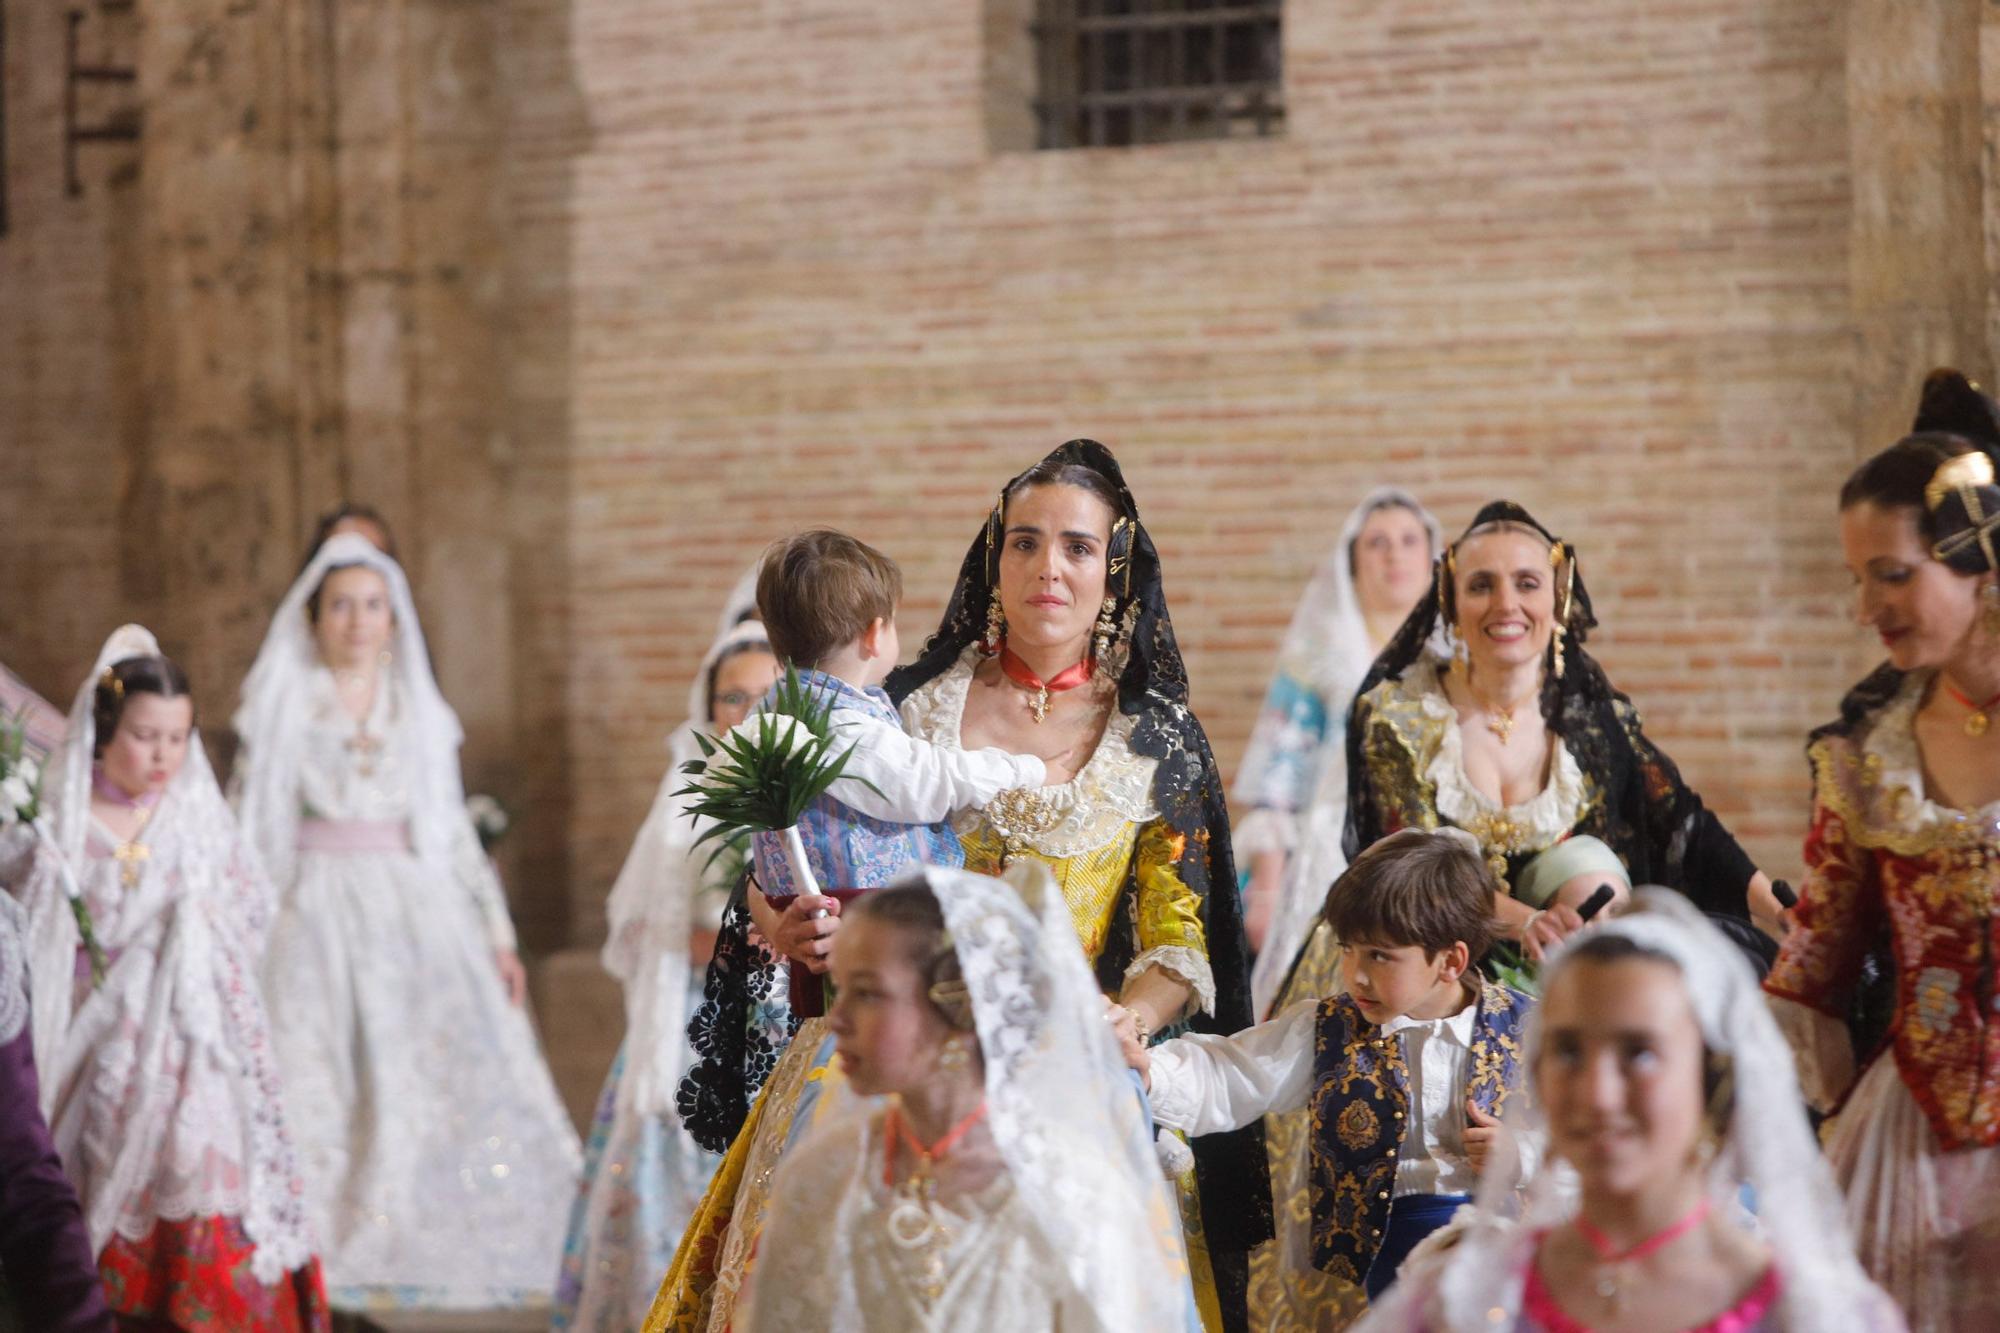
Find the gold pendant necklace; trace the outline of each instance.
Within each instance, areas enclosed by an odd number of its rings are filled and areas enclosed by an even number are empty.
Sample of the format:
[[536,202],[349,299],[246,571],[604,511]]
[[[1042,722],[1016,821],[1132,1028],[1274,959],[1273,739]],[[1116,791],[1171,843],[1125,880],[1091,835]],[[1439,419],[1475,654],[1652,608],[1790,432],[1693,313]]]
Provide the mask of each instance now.
[[1497,737],[1503,746],[1507,744],[1515,724],[1516,705],[1503,707],[1491,704],[1482,698],[1472,683],[1470,666],[1468,662],[1465,666],[1464,683],[1466,691],[1474,703],[1484,715],[1484,726],[1489,732]]
[[1982,704],[1975,704],[1973,700],[1947,681],[1944,686],[1954,700],[1969,711],[1962,725],[1965,736],[1976,739],[1985,736],[1991,727],[1991,712],[2000,702],[2000,694]]

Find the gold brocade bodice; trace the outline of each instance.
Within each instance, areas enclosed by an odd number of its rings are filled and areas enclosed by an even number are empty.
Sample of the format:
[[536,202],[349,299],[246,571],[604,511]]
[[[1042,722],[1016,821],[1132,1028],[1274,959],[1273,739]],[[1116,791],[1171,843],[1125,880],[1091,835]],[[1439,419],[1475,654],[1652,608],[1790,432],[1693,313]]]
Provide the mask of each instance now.
[[1086,957],[1094,963],[1100,955],[1135,852],[1135,825],[1124,824],[1124,835],[1094,849],[1067,857],[1048,854],[1029,844],[1014,843],[981,817],[959,831],[968,870],[996,875],[1013,861],[1027,856],[1049,866],[1064,896]]
[[[1136,951],[1191,981],[1206,1003],[1213,1002],[1200,900],[1181,882],[1176,865],[1185,847],[1163,820],[1151,794],[1158,761],[1131,750],[1135,717],[1114,710],[1089,760],[1069,783],[1003,792],[982,809],[962,811],[951,823],[965,850],[967,870],[994,874],[1025,855],[1049,866],[1068,904],[1084,954],[1094,962],[1102,954],[1123,893],[1135,883]],[[976,649],[969,648],[956,665],[914,692],[902,705],[905,724],[912,734],[938,745],[959,749],[961,720],[976,661]]]

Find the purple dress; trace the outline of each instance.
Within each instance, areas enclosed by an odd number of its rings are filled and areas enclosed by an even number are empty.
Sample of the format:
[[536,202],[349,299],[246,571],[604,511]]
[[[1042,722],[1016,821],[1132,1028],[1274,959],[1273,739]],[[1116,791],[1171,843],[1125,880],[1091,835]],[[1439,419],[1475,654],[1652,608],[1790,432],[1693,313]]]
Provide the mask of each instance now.
[[[44,1333],[111,1333],[114,1327],[100,1288],[98,1275],[76,1191],[64,1174],[39,1104],[39,1088],[28,1026],[24,1021],[0,1048],[0,1275],[22,1327]],[[0,929],[0,949],[20,950],[20,938]]]

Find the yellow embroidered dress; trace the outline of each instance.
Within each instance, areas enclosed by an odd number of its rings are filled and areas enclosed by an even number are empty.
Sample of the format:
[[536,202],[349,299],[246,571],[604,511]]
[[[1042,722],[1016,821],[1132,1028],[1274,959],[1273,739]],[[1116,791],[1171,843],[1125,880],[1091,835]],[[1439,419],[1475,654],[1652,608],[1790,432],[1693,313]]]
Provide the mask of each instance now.
[[[983,810],[961,811],[951,822],[966,851],[966,869],[993,875],[1024,856],[1048,865],[1057,880],[1087,959],[1097,966],[1118,921],[1133,935],[1132,958],[1114,983],[1158,965],[1190,986],[1203,1013],[1213,1011],[1215,992],[1199,899],[1181,880],[1174,866],[1182,844],[1151,801],[1157,761],[1135,754],[1129,744],[1136,719],[1115,710],[1090,758],[1070,783],[1004,792]],[[822,1018],[806,1020],[777,1065],[698,1211],[646,1326],[647,1330],[726,1329],[753,1257],[779,1162],[814,1126],[828,1090],[843,1080]],[[960,749],[960,724],[978,653],[969,647],[954,667],[906,698],[901,711],[910,734],[941,747]],[[1200,1222],[1189,1179],[1182,1210],[1198,1269],[1202,1267]]]
[[[1101,988],[1115,993],[1128,975],[1156,966],[1187,981],[1195,997],[1192,1027],[1233,1033],[1251,1022],[1248,956],[1230,850],[1223,786],[1204,733],[1187,707],[1187,678],[1165,603],[1158,556],[1111,452],[1093,441],[1070,441],[1008,484],[968,550],[943,620],[914,663],[894,673],[887,684],[913,734],[956,746],[967,689],[996,595],[999,529],[1008,490],[1030,484],[1075,485],[1078,472],[1092,473],[1091,494],[1117,497],[1105,559],[1112,643],[1099,650],[1100,666],[1117,681],[1117,703],[1095,752],[1070,784],[1029,793],[1007,793],[953,820],[972,870],[993,870],[1026,856],[1041,861],[1055,874]],[[675,1260],[647,1329],[721,1328],[733,1303],[778,1155],[809,1123],[827,1069],[807,1028],[767,1081]],[[1209,1320],[1232,1329],[1246,1327],[1245,1289],[1249,1249],[1271,1233],[1261,1130],[1205,1136],[1193,1145],[1201,1207],[1189,1220],[1190,1251],[1205,1246],[1215,1281]],[[725,1131],[742,1112],[745,1078],[719,1066],[696,1069],[682,1085],[683,1109],[698,1101],[714,1115],[690,1120]],[[728,979],[711,964],[711,990],[729,992]],[[718,945],[718,961],[730,957],[728,942]]]

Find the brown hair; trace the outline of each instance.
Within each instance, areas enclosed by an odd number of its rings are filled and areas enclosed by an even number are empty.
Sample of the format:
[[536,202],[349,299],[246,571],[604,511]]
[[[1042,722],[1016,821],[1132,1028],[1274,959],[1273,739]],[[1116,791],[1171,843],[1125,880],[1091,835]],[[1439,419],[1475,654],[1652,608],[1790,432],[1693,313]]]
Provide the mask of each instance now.
[[1064,462],[1052,457],[1043,460],[1014,479],[1004,491],[1002,507],[1030,489],[1050,485],[1065,485],[1086,491],[1105,504],[1114,520],[1123,513],[1122,501],[1116,488],[1105,476],[1093,469],[1074,462]]
[[178,664],[164,656],[140,656],[124,659],[112,665],[97,679],[93,699],[94,756],[100,757],[115,733],[127,705],[135,695],[149,693],[168,699],[191,696],[190,682]]
[[317,521],[314,532],[299,566],[299,573],[303,573],[339,524],[345,520],[356,519],[373,524],[384,539],[383,552],[392,559],[399,560],[394,534],[389,524],[379,511],[368,505],[350,501],[344,501],[335,508],[321,515]]
[[831,529],[813,529],[774,543],[766,552],[756,584],[757,611],[777,656],[801,668],[814,668],[836,651],[855,640],[876,619],[892,620],[902,596],[901,572],[890,558],[848,535]]
[[959,960],[953,950],[938,900],[930,887],[919,885],[885,887],[862,894],[849,904],[844,915],[850,920],[867,920],[895,928],[904,935],[906,956],[917,967],[927,1000],[953,1029],[970,1032],[974,1026],[970,1001],[966,994]]
[[1937,521],[1926,500],[1926,488],[1940,465],[1957,455],[1980,452],[1976,443],[1953,434],[1930,431],[1911,434],[1859,465],[1845,480],[1838,498],[1841,512],[1866,501],[1886,510],[1901,509],[1914,510],[1918,532],[1926,548],[1934,545],[1941,535]]
[[1456,832],[1405,829],[1380,840],[1361,853],[1329,889],[1322,915],[1339,940],[1380,944],[1389,947],[1420,946],[1432,957],[1463,941],[1474,960],[1484,953],[1493,939],[1492,916],[1497,883],[1491,870],[1469,838]]

